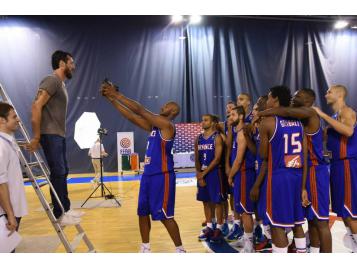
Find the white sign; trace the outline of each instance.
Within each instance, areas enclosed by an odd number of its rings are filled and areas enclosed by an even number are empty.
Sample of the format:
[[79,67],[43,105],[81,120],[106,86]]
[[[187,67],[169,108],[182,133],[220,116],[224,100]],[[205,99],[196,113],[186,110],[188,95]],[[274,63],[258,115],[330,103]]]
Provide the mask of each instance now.
[[121,172],[122,170],[122,155],[129,155],[133,153],[134,153],[134,133],[132,132],[117,132],[117,142],[118,162],[118,171]]

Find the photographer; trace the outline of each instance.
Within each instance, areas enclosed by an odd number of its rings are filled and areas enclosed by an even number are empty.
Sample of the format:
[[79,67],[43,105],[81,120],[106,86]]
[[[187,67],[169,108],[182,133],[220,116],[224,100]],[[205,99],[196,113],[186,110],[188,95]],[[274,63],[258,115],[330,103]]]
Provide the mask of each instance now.
[[[100,161],[102,157],[107,157],[108,155],[105,151],[103,144],[100,144],[100,138],[98,138],[91,148],[89,150],[88,154],[91,158],[93,166],[95,173],[94,179],[90,181],[93,183],[94,185],[94,183],[99,184],[99,179],[101,175],[101,161]],[[99,132],[105,129],[100,129],[99,128],[98,133],[102,133],[103,132]]]

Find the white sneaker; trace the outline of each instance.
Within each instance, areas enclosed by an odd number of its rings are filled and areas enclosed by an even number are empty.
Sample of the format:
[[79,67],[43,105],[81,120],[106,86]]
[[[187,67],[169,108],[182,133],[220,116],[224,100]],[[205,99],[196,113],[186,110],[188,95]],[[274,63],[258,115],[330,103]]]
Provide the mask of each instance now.
[[251,240],[249,239],[244,239],[244,246],[243,250],[240,251],[240,253],[254,253],[255,251],[253,247],[253,244]]
[[230,243],[228,244],[233,247],[238,247],[243,248],[244,246],[244,237],[242,236],[237,239],[237,240]]
[[181,248],[176,248],[176,253],[187,253],[185,249]]
[[151,249],[149,247],[145,247],[145,246],[141,244],[140,248],[139,253],[151,253]]
[[77,210],[72,210],[72,209],[68,211],[64,214],[67,214],[73,217],[78,218],[82,217],[85,213],[83,211]]
[[60,225],[62,226],[75,225],[80,223],[80,219],[69,215],[69,214],[66,213],[62,215],[59,220]]

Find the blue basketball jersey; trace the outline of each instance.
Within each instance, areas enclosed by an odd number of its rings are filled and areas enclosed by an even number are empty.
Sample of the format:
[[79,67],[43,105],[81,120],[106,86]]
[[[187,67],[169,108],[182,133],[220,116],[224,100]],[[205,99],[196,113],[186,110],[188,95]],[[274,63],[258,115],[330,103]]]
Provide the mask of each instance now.
[[255,143],[256,147],[256,163],[255,168],[257,177],[259,174],[260,170],[263,160],[261,159],[259,151],[260,151],[260,137],[258,128],[256,128],[254,133],[253,134],[253,139]]
[[[200,134],[198,138],[198,148],[199,160],[201,165],[201,169],[203,170],[208,167],[213,160],[215,156],[215,139],[217,135],[220,135],[216,132],[215,132],[207,138],[204,137],[204,134]],[[218,166],[215,167],[218,168]]]
[[161,173],[172,172],[174,171],[174,164],[172,152],[172,149],[176,132],[175,131],[174,137],[170,140],[166,140],[162,138],[161,133],[159,128],[153,127],[152,131],[148,139],[146,152],[145,156],[145,160],[144,175],[152,175]]
[[306,134],[307,139],[308,155],[308,166],[312,167],[310,166],[326,165],[327,163],[323,155],[323,130],[320,122],[320,126],[316,133],[311,134],[307,133]]
[[275,131],[269,142],[269,147],[268,168],[273,171],[278,169],[295,168],[302,168],[303,162],[303,127],[300,121],[290,118],[286,118],[275,116]]
[[[341,159],[356,158],[357,158],[357,142],[356,123],[355,123],[353,135],[349,137],[342,135],[335,130],[331,127],[328,128],[327,133],[328,137],[327,144],[327,149],[332,152],[332,161]],[[331,117],[337,120],[338,116],[338,113]]]
[[248,124],[246,123],[251,123],[253,118],[253,115],[251,110],[246,116],[244,120],[245,123]]

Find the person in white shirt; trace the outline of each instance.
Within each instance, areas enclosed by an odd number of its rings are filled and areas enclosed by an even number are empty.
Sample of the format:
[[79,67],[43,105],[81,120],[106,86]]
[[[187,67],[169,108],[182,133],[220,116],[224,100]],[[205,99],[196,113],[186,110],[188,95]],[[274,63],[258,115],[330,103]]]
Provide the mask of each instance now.
[[0,101],[0,217],[7,217],[7,222],[6,226],[9,231],[9,235],[16,231],[18,231],[21,218],[28,214],[28,210],[22,173],[18,152],[20,150],[13,135],[19,125],[19,120],[12,106],[6,103]]
[[88,155],[91,157],[93,166],[95,172],[95,176],[92,181],[90,182],[99,184],[99,180],[101,173],[100,157],[107,157],[108,155],[105,151],[103,144],[100,144],[100,142],[99,137],[89,150]]

